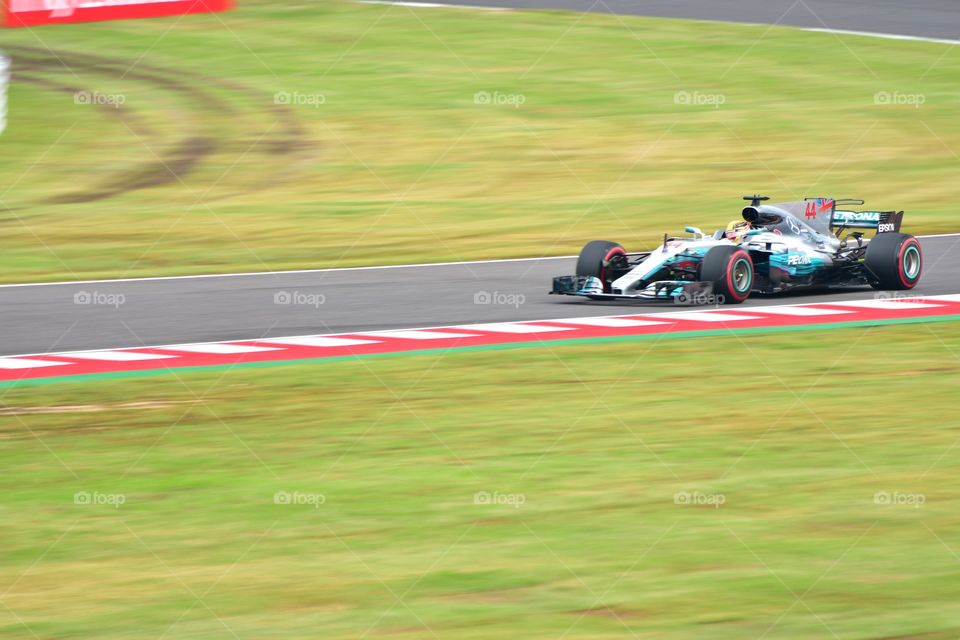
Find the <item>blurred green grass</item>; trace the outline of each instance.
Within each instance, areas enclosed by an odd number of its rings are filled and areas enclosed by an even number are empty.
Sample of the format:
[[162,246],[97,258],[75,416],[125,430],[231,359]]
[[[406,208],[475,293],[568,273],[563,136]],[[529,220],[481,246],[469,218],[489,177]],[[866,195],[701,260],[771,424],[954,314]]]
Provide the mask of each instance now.
[[[907,209],[906,231],[956,231],[958,119],[960,60],[942,45],[803,32],[786,28],[550,12],[483,12],[330,2],[282,4],[251,0],[227,14],[5,31],[2,46],[13,55],[19,79],[12,88],[9,130],[1,137],[0,279],[8,281],[323,267],[576,253],[589,238],[610,237],[638,250],[688,223],[713,228],[738,215],[740,195],[760,190],[780,200],[823,195],[867,198],[868,205]],[[123,96],[122,110],[75,104],[70,88]],[[90,201],[92,196],[146,175],[165,183]],[[520,105],[475,103],[476,94],[516,98]],[[924,104],[875,104],[878,92],[901,102],[919,94]],[[191,168],[178,165],[202,143],[209,146]],[[277,92],[300,104],[274,105]]]
[[[450,354],[170,375],[104,382],[70,382],[4,390],[0,442],[5,471],[0,478],[0,634],[5,638],[310,637],[491,638],[953,638],[960,632],[956,450],[960,421],[953,409],[960,373],[957,323],[910,326]],[[73,504],[78,492],[124,497],[121,506]],[[275,493],[298,494],[302,504],[274,504]]]

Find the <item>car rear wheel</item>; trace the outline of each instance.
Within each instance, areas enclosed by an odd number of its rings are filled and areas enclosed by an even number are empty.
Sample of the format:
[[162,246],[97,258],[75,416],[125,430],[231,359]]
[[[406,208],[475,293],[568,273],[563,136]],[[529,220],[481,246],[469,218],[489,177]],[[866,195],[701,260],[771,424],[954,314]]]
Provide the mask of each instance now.
[[610,284],[615,277],[614,269],[611,268],[611,263],[615,263],[625,258],[626,253],[623,247],[615,242],[600,240],[596,240],[588,243],[582,250],[577,261],[576,272],[578,276],[596,277],[602,282],[604,293],[610,293]]
[[701,267],[701,281],[713,282],[714,288],[714,294],[722,295],[724,304],[739,304],[746,300],[751,293],[754,276],[753,263],[748,253],[739,247],[733,246],[715,246],[708,251],[703,260]]
[[921,247],[916,238],[907,234],[887,232],[879,234],[869,242],[865,256],[865,266],[869,276],[874,280],[870,283],[876,289],[899,290],[912,289],[919,281],[922,271],[923,260]]

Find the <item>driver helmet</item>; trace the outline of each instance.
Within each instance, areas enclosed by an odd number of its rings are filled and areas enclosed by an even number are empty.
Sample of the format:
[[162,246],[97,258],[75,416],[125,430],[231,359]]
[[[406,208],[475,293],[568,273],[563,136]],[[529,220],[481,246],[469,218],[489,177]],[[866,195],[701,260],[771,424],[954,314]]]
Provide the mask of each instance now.
[[738,244],[742,241],[747,231],[751,229],[750,223],[744,220],[734,220],[729,223],[726,229],[725,237],[733,243]]

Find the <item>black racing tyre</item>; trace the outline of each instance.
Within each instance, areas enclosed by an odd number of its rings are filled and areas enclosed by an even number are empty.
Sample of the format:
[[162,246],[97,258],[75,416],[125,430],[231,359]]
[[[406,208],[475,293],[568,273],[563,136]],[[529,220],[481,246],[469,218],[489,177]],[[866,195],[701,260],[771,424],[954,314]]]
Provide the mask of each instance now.
[[722,245],[710,248],[702,261],[700,279],[714,284],[714,294],[722,295],[724,304],[739,304],[746,300],[751,293],[754,276],[754,270],[752,261],[748,253],[739,247]]
[[921,247],[916,238],[907,234],[889,232],[877,234],[867,245],[864,264],[874,289],[897,290],[912,289],[919,281],[922,271],[923,261]]
[[597,277],[603,284],[604,292],[610,293],[610,281],[608,281],[607,272],[610,261],[617,257],[627,255],[624,249],[620,244],[610,241],[596,240],[588,243],[581,251],[576,266],[576,275],[583,276]]

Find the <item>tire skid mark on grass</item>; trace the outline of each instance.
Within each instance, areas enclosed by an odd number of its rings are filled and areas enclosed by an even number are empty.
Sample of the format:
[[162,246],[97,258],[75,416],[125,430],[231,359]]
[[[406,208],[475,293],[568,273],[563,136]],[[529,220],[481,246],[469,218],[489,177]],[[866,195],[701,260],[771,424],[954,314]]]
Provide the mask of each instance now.
[[[33,74],[29,71],[42,71],[42,68],[21,65],[13,74],[13,82],[22,82],[72,96],[87,90],[78,86],[67,84]],[[121,120],[136,133],[145,137],[153,137],[155,133],[138,114],[125,105],[120,105],[113,107],[102,105],[93,105],[98,111],[104,115],[117,118]]]
[[[187,110],[188,124],[180,127],[181,136],[173,143],[156,133],[130,105],[94,105],[102,113],[120,120],[136,135],[142,137],[151,158],[135,166],[118,171],[86,189],[58,194],[38,204],[69,204],[104,200],[135,191],[182,182],[216,154],[232,155],[223,162],[231,168],[245,158],[254,163],[257,156],[270,156],[273,161],[259,166],[274,166],[274,170],[253,181],[245,181],[232,189],[228,173],[221,176],[226,189],[223,193],[208,194],[202,186],[197,197],[204,203],[263,190],[295,179],[312,158],[314,145],[293,109],[286,105],[273,104],[269,97],[236,83],[147,64],[119,61],[91,54],[48,50],[20,45],[5,47],[15,58],[14,80],[73,95],[88,90],[54,78],[65,73],[127,79],[140,82],[183,97],[195,108]],[[249,103],[262,103],[250,112],[241,112],[228,100],[211,91],[210,87],[233,96],[240,96]],[[276,156],[287,156],[291,162],[276,162]],[[202,121],[205,117],[217,124],[211,125]],[[255,126],[251,126],[251,116],[256,118]]]
[[77,192],[57,197],[48,201],[55,204],[62,204],[97,201],[113,197],[128,192],[178,182],[191,173],[205,157],[215,152],[217,148],[216,141],[208,137],[199,136],[181,140],[175,148],[167,152],[159,162],[142,165],[120,175],[108,182],[101,184],[98,190]]

